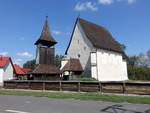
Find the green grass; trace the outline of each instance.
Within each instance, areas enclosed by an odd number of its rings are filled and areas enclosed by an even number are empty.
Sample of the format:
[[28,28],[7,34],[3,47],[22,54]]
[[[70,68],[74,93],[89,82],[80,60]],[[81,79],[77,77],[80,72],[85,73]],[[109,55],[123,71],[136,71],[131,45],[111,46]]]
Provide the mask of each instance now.
[[25,96],[42,97],[54,98],[63,99],[74,99],[87,100],[102,101],[119,102],[137,103],[142,104],[150,104],[150,97],[143,97],[127,96],[119,96],[111,94],[111,96],[109,93],[109,95],[97,93],[73,93],[69,92],[71,93],[57,92],[49,92],[33,91],[23,91],[7,90],[1,90],[0,93],[0,95],[10,95]]

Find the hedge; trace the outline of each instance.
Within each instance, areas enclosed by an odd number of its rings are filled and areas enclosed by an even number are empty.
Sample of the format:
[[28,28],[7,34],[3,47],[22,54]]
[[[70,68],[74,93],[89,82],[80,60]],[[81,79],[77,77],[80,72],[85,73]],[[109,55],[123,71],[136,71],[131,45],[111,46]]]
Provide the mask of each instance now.
[[139,80],[150,81],[150,68],[144,67],[137,67],[129,65],[128,66],[128,76],[130,80]]

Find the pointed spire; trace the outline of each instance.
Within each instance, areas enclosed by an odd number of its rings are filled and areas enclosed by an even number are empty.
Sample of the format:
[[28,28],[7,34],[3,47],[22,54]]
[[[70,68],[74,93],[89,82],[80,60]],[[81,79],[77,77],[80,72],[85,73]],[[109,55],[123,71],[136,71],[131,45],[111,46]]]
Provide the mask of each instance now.
[[46,18],[43,28],[40,38],[36,41],[35,45],[41,44],[45,46],[48,46],[49,47],[54,45],[58,42],[55,41],[51,35],[49,28],[48,21],[48,16],[46,16]]

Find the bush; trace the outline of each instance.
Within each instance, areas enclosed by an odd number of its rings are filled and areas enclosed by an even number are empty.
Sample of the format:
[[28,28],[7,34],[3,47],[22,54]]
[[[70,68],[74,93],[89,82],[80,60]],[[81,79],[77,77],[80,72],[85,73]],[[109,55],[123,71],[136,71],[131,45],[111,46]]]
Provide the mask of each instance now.
[[27,80],[27,76],[19,76],[18,79],[21,80]]
[[82,78],[78,78],[70,79],[73,81],[98,81],[94,78],[88,78],[84,77]]
[[128,66],[128,76],[130,80],[143,80],[150,81],[150,68],[144,67],[137,67],[129,65]]

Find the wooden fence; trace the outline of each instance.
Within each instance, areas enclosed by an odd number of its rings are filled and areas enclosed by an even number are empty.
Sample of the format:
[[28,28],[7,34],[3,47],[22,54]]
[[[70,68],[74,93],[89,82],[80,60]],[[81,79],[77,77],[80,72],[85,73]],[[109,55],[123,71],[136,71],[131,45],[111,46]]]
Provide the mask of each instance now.
[[5,81],[4,84],[4,88],[9,89],[23,89],[40,90],[46,90],[63,91],[67,91],[90,92],[97,92],[114,93],[118,93],[135,94],[141,94],[150,95],[150,82],[87,82],[69,81],[29,81],[25,81],[14,80],[10,81]]

